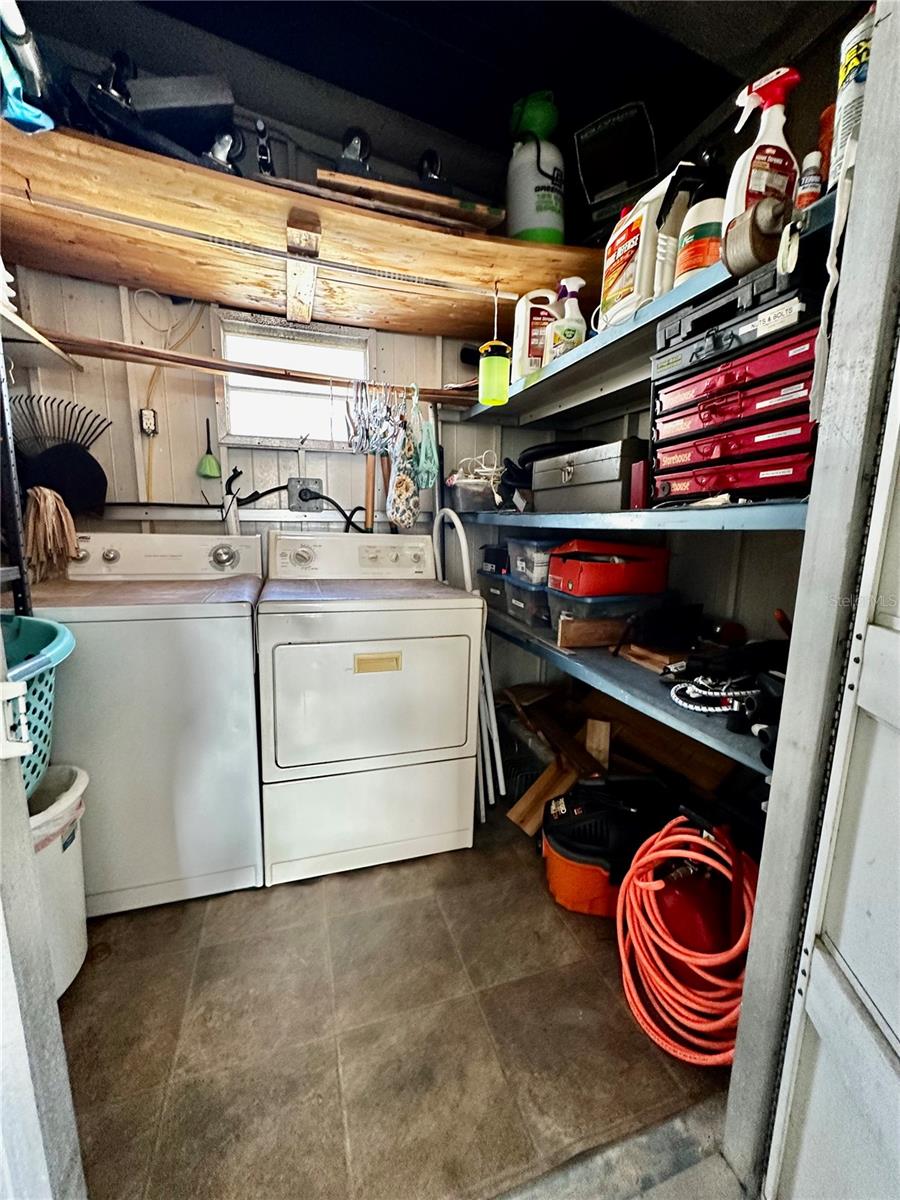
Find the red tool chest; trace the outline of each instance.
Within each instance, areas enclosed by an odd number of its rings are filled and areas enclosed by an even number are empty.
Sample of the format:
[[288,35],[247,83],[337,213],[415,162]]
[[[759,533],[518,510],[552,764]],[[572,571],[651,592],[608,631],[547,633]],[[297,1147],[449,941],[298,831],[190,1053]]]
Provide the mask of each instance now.
[[735,391],[703,400],[697,405],[658,416],[653,427],[653,443],[661,443],[698,434],[708,434],[718,429],[755,420],[761,420],[781,411],[808,405],[813,370],[808,370],[797,375],[793,375],[743,391]]
[[668,552],[665,547],[577,539],[557,547],[550,555],[548,587],[577,596],[618,596],[659,593],[666,589]]
[[756,384],[812,363],[814,355],[816,328],[800,334],[795,334],[781,342],[725,362],[682,381],[659,389],[656,393],[654,411],[657,416],[688,405],[751,387]]
[[728,492],[777,492],[790,489],[795,491],[808,486],[814,460],[811,452],[790,455],[768,457],[747,462],[721,463],[655,476],[653,487],[653,502],[691,498]]
[[805,412],[791,416],[783,416],[779,420],[742,426],[731,430],[711,433],[707,436],[657,447],[654,454],[654,468],[661,472],[706,463],[751,457],[789,449],[795,452],[812,444],[816,425]]

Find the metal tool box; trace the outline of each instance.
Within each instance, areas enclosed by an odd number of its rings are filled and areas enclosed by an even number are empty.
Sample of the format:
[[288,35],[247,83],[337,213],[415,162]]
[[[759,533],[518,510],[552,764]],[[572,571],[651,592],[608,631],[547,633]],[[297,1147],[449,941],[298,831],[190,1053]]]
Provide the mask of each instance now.
[[533,471],[534,508],[536,512],[613,512],[628,508],[630,503],[631,468],[634,463],[647,459],[649,450],[647,440],[631,437],[618,442],[592,447],[536,462]]

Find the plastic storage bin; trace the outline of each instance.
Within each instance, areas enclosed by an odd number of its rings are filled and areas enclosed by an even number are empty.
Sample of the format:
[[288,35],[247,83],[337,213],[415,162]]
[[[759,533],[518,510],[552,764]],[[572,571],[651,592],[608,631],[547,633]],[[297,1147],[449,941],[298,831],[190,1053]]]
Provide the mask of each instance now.
[[635,595],[580,597],[548,587],[546,591],[550,620],[554,632],[558,631],[560,618],[563,613],[578,619],[626,618],[654,607],[660,603],[660,597],[655,595]]
[[7,662],[9,681],[26,681],[26,712],[29,738],[34,747],[33,752],[21,760],[26,795],[31,797],[49,766],[52,734],[55,669],[74,650],[75,638],[68,628],[50,620],[3,614],[0,618]]
[[495,545],[487,543],[481,547],[482,553],[482,570],[486,573],[492,573],[496,575],[506,575],[509,571],[509,548],[506,542]]
[[479,590],[488,607],[503,612],[507,611],[505,580],[503,576],[482,570],[478,570],[478,584]]
[[57,999],[69,987],[80,969],[87,952],[86,912],[80,823],[84,810],[84,794],[89,781],[87,773],[78,767],[55,765],[48,769],[29,801],[30,824],[38,874],[43,927],[49,949]]
[[458,513],[470,512],[496,511],[500,503],[499,497],[490,481],[481,479],[464,479],[447,488],[451,506]]
[[547,625],[549,621],[549,612],[546,587],[542,584],[534,584],[514,578],[510,575],[505,578],[507,612],[518,620],[533,627],[539,627]]
[[667,548],[638,544],[576,539],[555,548],[550,559],[548,583],[551,588],[581,597],[602,596],[628,596],[649,593],[660,593],[666,589],[668,554]]
[[533,584],[547,584],[550,554],[557,544],[554,540],[522,539],[510,538],[508,542],[510,575],[518,580]]

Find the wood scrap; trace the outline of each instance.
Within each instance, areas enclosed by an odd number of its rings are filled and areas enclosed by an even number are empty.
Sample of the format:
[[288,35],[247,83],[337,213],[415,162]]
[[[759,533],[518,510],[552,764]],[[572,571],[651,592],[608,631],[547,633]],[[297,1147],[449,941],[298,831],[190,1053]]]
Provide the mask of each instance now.
[[569,649],[599,647],[617,645],[625,630],[626,620],[621,618],[587,619],[576,618],[564,612],[560,617],[557,635],[557,645],[561,648]]
[[624,643],[618,650],[619,656],[659,674],[668,665],[683,661],[687,655],[687,651],[670,651],[656,650],[652,648],[631,643]]
[[263,181],[267,185],[347,206],[418,223],[427,226],[436,226],[447,232],[461,234],[482,232],[484,227],[473,221],[390,202],[370,199],[314,184],[281,178],[268,177]]
[[379,205],[401,206],[419,215],[456,221],[483,230],[497,229],[506,219],[505,209],[485,204],[461,200],[457,198],[385,181],[348,175],[340,172],[317,169],[317,183],[333,193],[341,193]]
[[548,708],[546,700],[536,701],[526,707],[511,688],[502,694],[510,700],[523,723],[536,735],[542,738],[563,760],[576,769],[580,777],[594,778],[604,773],[604,766],[586,750],[582,741],[563,727]]
[[[507,818],[533,837],[541,827],[546,803],[563,795],[575,785],[580,777],[579,772],[564,761],[558,760],[546,767],[544,771],[507,813]],[[590,719],[574,738],[577,743],[583,743],[586,751],[604,768],[608,768],[610,753],[609,748],[611,728],[609,722]]]

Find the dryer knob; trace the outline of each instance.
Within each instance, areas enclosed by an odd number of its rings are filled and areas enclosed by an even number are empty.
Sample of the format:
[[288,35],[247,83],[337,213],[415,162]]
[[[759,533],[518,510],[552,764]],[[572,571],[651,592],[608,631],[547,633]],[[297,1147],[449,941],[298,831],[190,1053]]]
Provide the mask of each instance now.
[[395,563],[399,562],[400,556],[397,551],[391,551],[388,556],[391,563]]
[[88,551],[82,547],[79,547],[74,556],[73,560],[80,563],[88,560],[90,556]]
[[120,558],[120,552],[113,548],[108,548],[102,551],[102,558],[105,563],[116,563]]
[[379,553],[377,549],[371,548],[366,551],[367,560],[371,562],[377,562],[379,557]]
[[310,564],[314,559],[315,555],[313,549],[308,546],[302,546],[291,554],[291,560],[295,565],[302,566]]
[[417,564],[422,561],[422,553],[414,549],[410,554],[410,558],[412,562]]

